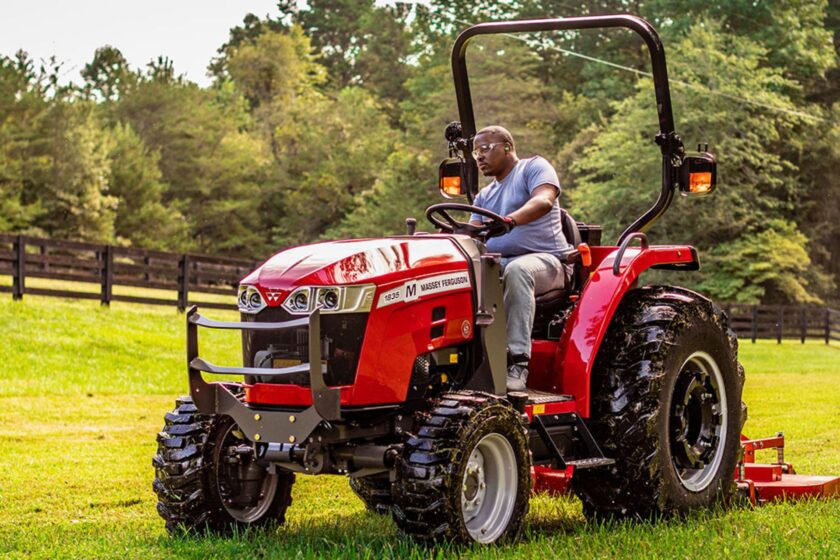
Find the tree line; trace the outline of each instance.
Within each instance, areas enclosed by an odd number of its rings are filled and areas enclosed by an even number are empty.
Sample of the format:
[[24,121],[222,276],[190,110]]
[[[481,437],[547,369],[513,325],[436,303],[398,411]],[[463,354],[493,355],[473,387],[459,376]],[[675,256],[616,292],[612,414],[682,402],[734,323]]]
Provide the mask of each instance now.
[[[840,164],[840,67],[838,63],[840,8],[837,2],[788,0],[630,1],[519,0],[515,2],[436,0],[427,5],[376,5],[373,0],[311,0],[301,9],[294,0],[280,0],[273,15],[246,15],[207,66],[213,84],[202,88],[179,75],[172,60],[162,56],[140,69],[130,67],[117,45],[100,47],[83,70],[81,83],[61,83],[62,65],[54,60],[36,62],[24,51],[0,58],[0,231],[164,249],[260,258],[291,245],[326,239],[386,235],[404,231],[404,217],[422,218],[425,206],[440,200],[436,185],[438,161],[447,155],[442,130],[457,114],[449,60],[451,44],[460,29],[480,21],[630,12],[650,20],[665,44],[677,130],[687,143],[707,143],[719,160],[718,192],[704,199],[678,199],[648,234],[654,243],[690,243],[698,247],[705,272],[685,275],[680,281],[721,300],[749,303],[838,302],[840,281],[840,183],[833,172]],[[478,125],[502,124],[513,132],[520,155],[540,154],[556,165],[563,187],[561,202],[579,220],[603,224],[605,240],[611,241],[654,201],[660,184],[660,155],[653,141],[657,123],[648,55],[641,41],[629,31],[597,30],[533,36],[479,38],[470,49],[468,63]]]

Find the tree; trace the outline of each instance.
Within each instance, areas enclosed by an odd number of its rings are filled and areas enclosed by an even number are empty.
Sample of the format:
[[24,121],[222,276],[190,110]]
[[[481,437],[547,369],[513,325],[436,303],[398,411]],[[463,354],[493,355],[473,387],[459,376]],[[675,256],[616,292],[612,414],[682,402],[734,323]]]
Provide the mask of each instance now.
[[110,165],[109,193],[117,198],[117,210],[114,225],[116,242],[126,241],[135,246],[158,249],[181,249],[187,245],[187,222],[175,208],[165,206],[162,199],[166,190],[158,164],[160,158],[159,153],[149,150],[129,124],[118,123],[110,132],[110,147],[108,156]]
[[259,135],[270,148],[275,164],[270,181],[277,186],[265,189],[264,224],[271,229],[274,242],[282,245],[306,242],[318,237],[328,227],[339,221],[353,206],[356,195],[372,185],[394,140],[382,110],[373,97],[359,88],[346,88],[334,96],[325,94],[318,88],[326,76],[324,68],[316,63],[309,40],[298,26],[293,25],[287,32],[267,31],[228,50],[225,68],[233,86],[248,102],[252,130]]
[[[534,74],[538,60],[523,43],[506,37],[489,37],[476,40],[470,47],[467,59],[470,71],[470,84],[477,127],[498,124],[510,129],[516,142],[519,155],[540,154],[550,157],[556,152],[557,146],[554,134],[554,124],[564,116],[550,100],[547,88]],[[441,157],[446,156],[446,144],[443,138],[444,128],[450,121],[459,120],[448,53],[441,48],[422,58],[420,70],[407,84],[411,96],[403,105],[404,124],[410,144],[435,149],[434,153]]]
[[41,211],[39,200],[28,191],[32,181],[26,172],[29,145],[34,135],[32,131],[44,116],[47,106],[43,96],[43,84],[27,54],[21,51],[13,58],[0,56],[0,231],[29,231],[33,221]]
[[[410,4],[399,3],[377,6],[374,0],[309,0],[304,9],[299,9],[295,2],[283,1],[277,3],[281,16],[276,20],[263,23],[258,26],[282,27],[288,21],[301,27],[319,54],[319,61],[327,69],[329,89],[336,91],[349,86],[361,86],[374,94],[389,111],[396,111],[406,94],[404,83],[412,73],[412,68],[408,61],[414,50],[412,38],[408,23],[414,11]],[[241,35],[244,30],[232,30],[232,37]],[[251,22],[251,29],[256,29],[258,24]],[[395,123],[399,120],[395,114],[391,121]]]
[[[795,208],[799,197],[797,167],[783,156],[786,145],[808,132],[811,123],[799,114],[791,98],[781,92],[797,90],[797,83],[783,76],[782,69],[761,66],[766,51],[749,39],[724,34],[713,22],[702,21],[673,49],[672,66],[685,83],[673,97],[678,129],[685,139],[717,140],[711,145],[719,160],[719,191],[707,199],[679,199],[649,233],[659,242],[689,242],[707,250],[732,241],[735,248],[756,247],[755,236],[760,236]],[[572,206],[579,219],[602,222],[607,240],[615,237],[650,205],[659,188],[660,156],[656,148],[639,149],[640,142],[651,142],[657,127],[651,80],[640,80],[637,94],[617,104],[614,114],[583,151],[581,159],[571,167]],[[807,289],[802,278],[792,278],[793,285],[775,292],[761,291],[761,295],[797,301]],[[716,278],[706,286],[734,285],[727,267],[705,267]],[[750,100],[780,108],[783,112],[773,112],[760,105],[740,102],[744,95]],[[743,249],[743,258],[762,259],[759,252]],[[757,263],[743,262],[746,267]]]
[[840,165],[840,103],[835,103],[825,114],[825,121],[809,128],[808,132],[790,151],[802,170],[799,177],[799,196],[791,217],[810,241],[808,247],[810,259],[815,265],[808,273],[813,273],[818,277],[821,270],[829,274],[829,279],[814,278],[810,283],[815,289],[821,289],[822,297],[836,305],[840,303],[840,295],[836,289],[840,284],[840,190],[840,183],[835,179],[836,171]]
[[706,275],[698,287],[719,300],[743,303],[774,302],[821,303],[821,299],[809,289],[808,270],[812,264],[806,246],[808,240],[793,223],[782,220],[771,220],[762,231],[750,232],[732,241],[723,243],[713,248],[708,256],[706,264],[716,272],[712,275]]
[[96,50],[92,61],[85,66],[81,73],[88,91],[98,95],[105,101],[115,101],[124,90],[132,84],[136,83],[137,76],[129,69],[127,61],[120,50],[108,44]]
[[30,144],[25,170],[43,210],[33,224],[52,237],[90,241],[109,242],[113,240],[113,225],[117,199],[109,194],[108,137],[101,130],[94,113],[95,105],[88,101],[54,99],[40,124],[36,140]]
[[[208,67],[208,74],[214,77],[217,84],[225,83],[230,77],[227,70],[227,63],[230,53],[234,52],[242,45],[253,41],[265,32],[281,32],[289,30],[289,23],[276,19],[263,19],[249,12],[243,19],[243,24],[230,29],[228,41],[217,49],[217,56],[212,59]],[[284,13],[294,9],[295,0],[280,0],[278,4]]]
[[835,63],[831,35],[824,25],[828,2],[824,0],[767,0],[760,2],[749,0],[714,0],[700,3],[689,0],[650,0],[644,11],[670,40],[689,35],[700,20],[714,21],[720,33],[749,39],[766,49],[760,65],[780,69],[785,77],[805,86],[801,93],[821,81],[825,71]]
[[155,82],[167,84],[183,84],[187,81],[185,75],[176,73],[173,59],[161,55],[147,62],[145,75],[148,80]]
[[357,195],[353,209],[339,222],[324,233],[323,237],[327,239],[337,239],[357,237],[371,237],[400,234],[405,231],[405,218],[412,217],[417,219],[417,231],[432,231],[432,227],[425,217],[425,209],[430,205],[441,201],[436,182],[436,162],[431,159],[428,151],[419,151],[398,145],[388,158],[372,187]]
[[[585,113],[581,117],[596,118],[599,112],[608,112],[610,102],[632,94],[636,78],[633,72],[616,71],[615,64],[637,71],[650,71],[649,57],[640,37],[627,29],[597,29],[527,34],[519,33],[514,36],[525,44],[536,60],[530,63],[531,75],[543,82],[549,99],[556,104],[563,103],[563,96],[583,97],[598,110]],[[628,13],[643,15],[645,3],[622,0],[581,1],[567,0],[520,0],[502,3],[485,0],[473,2],[461,2],[457,0],[436,0],[422,17],[424,26],[435,31],[451,45],[456,32],[473,24],[488,21]],[[592,57],[609,62],[605,64],[592,60]],[[584,128],[593,121],[581,122]]]
[[[254,127],[267,140],[277,163],[281,160],[280,149],[276,137],[276,130],[285,126],[288,120],[288,107],[294,106],[299,96],[310,94],[314,87],[322,83],[325,77],[324,68],[315,62],[310,43],[300,28],[295,26],[288,32],[266,31],[249,41],[243,42],[229,51],[225,67],[234,87],[247,100]],[[310,122],[300,124],[304,126],[311,126]]]
[[243,130],[250,120],[239,97],[226,91],[204,90],[192,83],[164,77],[175,72],[146,76],[120,100],[113,114],[115,121],[129,124],[150,151],[158,153],[162,182],[167,185],[162,197],[163,204],[171,206],[187,219],[189,226],[189,247],[204,252],[237,254],[243,256],[258,256],[266,253],[267,233],[261,223],[261,189],[268,163],[266,148],[260,139]]
[[322,82],[324,77],[324,69],[316,63],[309,40],[299,27],[292,27],[288,32],[266,31],[251,40],[243,42],[236,47],[229,50],[225,68],[229,77],[249,102],[252,111],[258,110],[261,106],[276,103],[291,103],[296,95]]
[[376,102],[369,94],[359,88],[346,88],[334,100],[314,91],[307,96],[297,98],[295,104],[287,109],[289,118],[284,126],[276,130],[275,142],[280,148],[279,164],[283,175],[283,188],[276,190],[273,197],[274,207],[282,210],[273,227],[275,241],[282,245],[308,242],[320,236],[326,229],[340,221],[356,204],[358,195],[372,187],[378,175],[385,171],[387,158],[392,149],[396,136]]
[[374,0],[311,0],[301,9],[294,0],[278,0],[277,5],[279,15],[262,19],[253,14],[246,14],[242,24],[231,29],[228,41],[218,49],[218,55],[210,64],[210,72],[220,84],[231,77],[229,64],[231,56],[247,44],[254,44],[262,36],[280,36],[291,31],[296,27],[309,37],[320,62],[327,72],[329,89],[338,90],[351,85],[363,85],[384,101],[399,102],[404,92],[402,85],[411,70],[405,59],[411,54],[412,42],[407,22],[412,12],[412,5],[399,3],[376,7]]

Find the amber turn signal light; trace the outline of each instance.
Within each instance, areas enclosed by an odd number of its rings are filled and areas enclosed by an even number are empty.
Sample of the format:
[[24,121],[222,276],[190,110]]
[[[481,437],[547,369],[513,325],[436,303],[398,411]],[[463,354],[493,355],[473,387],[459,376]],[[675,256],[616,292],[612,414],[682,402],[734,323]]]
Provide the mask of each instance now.
[[712,182],[712,172],[695,172],[690,174],[689,183],[689,191],[692,193],[703,194],[711,192],[713,187]]
[[457,196],[461,194],[461,178],[456,176],[456,177],[445,177],[441,177],[440,189],[446,194],[452,196]]

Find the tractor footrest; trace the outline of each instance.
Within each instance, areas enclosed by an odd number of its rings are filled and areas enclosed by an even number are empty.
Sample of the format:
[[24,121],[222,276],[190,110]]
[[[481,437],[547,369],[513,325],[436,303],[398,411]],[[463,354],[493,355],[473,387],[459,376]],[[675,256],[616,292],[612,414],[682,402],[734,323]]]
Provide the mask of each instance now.
[[576,460],[566,461],[567,466],[573,466],[577,469],[595,468],[607,466],[615,464],[615,460],[610,458],[602,457],[593,457],[591,458],[587,458]]
[[527,404],[543,404],[557,402],[564,402],[573,401],[574,397],[570,395],[557,394],[533,389],[526,389],[527,399]]

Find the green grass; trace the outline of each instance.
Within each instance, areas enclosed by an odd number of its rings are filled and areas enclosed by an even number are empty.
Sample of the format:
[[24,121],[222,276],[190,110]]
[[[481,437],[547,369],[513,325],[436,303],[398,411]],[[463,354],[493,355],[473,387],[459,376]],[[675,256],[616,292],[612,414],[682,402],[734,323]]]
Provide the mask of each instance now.
[[[6,293],[0,299],[0,324],[3,328],[0,395],[0,557],[69,558],[303,558],[326,557],[359,558],[405,557],[414,558],[567,558],[744,557],[757,555],[789,558],[840,557],[840,500],[803,502],[704,514],[655,524],[587,524],[575,498],[534,497],[521,542],[493,548],[478,547],[425,549],[399,537],[391,520],[365,512],[341,477],[298,477],[287,525],[267,532],[247,532],[231,538],[207,537],[170,538],[156,513],[151,460],[163,415],[186,390],[184,355],[184,317],[171,308],[116,303],[104,310],[95,302],[29,296],[16,303]],[[779,346],[774,342],[742,343],[741,356],[748,373],[745,398],[751,410],[746,432],[755,438],[784,430],[788,439],[787,456],[801,472],[840,475],[840,346],[788,341]],[[217,363],[235,363],[239,356],[239,341],[233,333],[202,332],[202,352]],[[232,319],[233,313],[208,312],[209,316]]]

